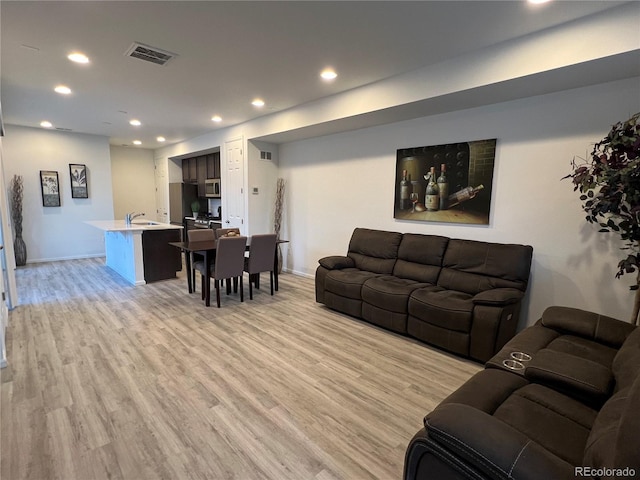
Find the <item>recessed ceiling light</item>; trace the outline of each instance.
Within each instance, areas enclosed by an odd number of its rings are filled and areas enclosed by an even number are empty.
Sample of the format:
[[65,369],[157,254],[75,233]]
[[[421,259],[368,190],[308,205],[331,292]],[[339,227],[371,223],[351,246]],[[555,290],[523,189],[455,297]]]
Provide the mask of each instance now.
[[78,52],[74,52],[70,54],[69,54],[67,58],[72,61],[76,63],[80,63],[84,64],[89,63],[89,59],[85,54]]
[[262,99],[256,98],[251,102],[253,106],[258,107],[262,107],[266,104],[265,103]]
[[549,2],[551,0],[528,0],[529,3],[534,4],[541,4]]
[[59,85],[54,88],[55,93],[56,92],[62,94],[67,95],[71,93],[71,89],[68,87],[63,85]]
[[166,140],[166,138],[162,136],[159,136],[155,139],[159,142],[165,142]]
[[320,75],[324,80],[333,80],[337,77],[337,73],[332,69],[330,68],[326,68],[328,69],[323,70]]
[[215,115],[210,119],[214,122],[218,123],[222,121],[222,119],[219,115]]
[[129,121],[130,125],[135,126],[140,126],[141,124],[141,122],[140,121],[136,119],[133,119]]
[[139,140],[134,140],[133,143],[135,145],[140,145],[143,143]]
[[53,126],[51,122],[45,120],[45,121],[40,122],[40,126],[41,126],[45,128],[52,128]]

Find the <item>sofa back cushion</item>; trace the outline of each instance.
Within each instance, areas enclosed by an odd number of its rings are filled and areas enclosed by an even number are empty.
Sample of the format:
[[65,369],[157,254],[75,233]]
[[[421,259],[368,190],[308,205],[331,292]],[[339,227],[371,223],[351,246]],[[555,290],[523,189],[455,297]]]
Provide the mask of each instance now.
[[401,233],[360,228],[356,228],[354,231],[350,241],[347,255],[354,260],[355,266],[358,269],[381,274],[391,274],[395,264],[399,247],[402,237]]
[[443,260],[443,268],[438,280],[438,285],[449,290],[456,290],[473,295],[486,290],[497,288],[515,288],[522,291],[526,291],[530,270],[533,250],[531,246],[492,243],[468,240],[451,239],[448,243]]
[[445,250],[449,240],[447,237],[431,235],[410,234],[408,233],[403,235],[398,252],[398,258],[393,270],[393,275],[397,277],[413,280],[420,282],[436,284],[441,268]]
[[632,384],[614,394],[599,411],[586,444],[583,460],[583,464],[596,469],[608,468],[633,469],[637,475],[640,471],[640,434],[640,415],[638,415],[638,405],[640,405],[640,374]]
[[612,371],[616,382],[615,389],[617,391],[627,388],[640,376],[640,328],[636,328],[628,336],[618,351],[612,363]]
[[613,361],[612,370],[616,382],[615,393],[604,405],[599,412],[591,432],[585,449],[584,464],[596,468],[635,468],[637,473],[640,472],[640,434],[640,415],[638,415],[638,405],[640,405],[640,328],[636,328],[628,336],[620,348]]

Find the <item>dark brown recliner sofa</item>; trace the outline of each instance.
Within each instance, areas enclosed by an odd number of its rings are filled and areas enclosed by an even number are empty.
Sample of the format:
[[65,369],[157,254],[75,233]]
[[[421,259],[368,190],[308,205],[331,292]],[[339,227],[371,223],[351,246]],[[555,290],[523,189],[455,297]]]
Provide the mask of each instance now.
[[352,235],[346,256],[331,256],[320,259],[316,274],[316,300],[331,308],[394,331],[408,335],[452,352],[484,362],[490,358],[515,334],[522,299],[527,287],[532,257],[532,247],[528,246],[453,239],[441,236],[393,232],[356,228]]
[[[550,306],[536,324],[519,333],[475,375],[436,407],[424,420],[424,426],[409,443],[405,459],[404,480],[500,479],[640,478],[640,328],[619,320],[572,308]],[[503,365],[516,352],[525,352],[531,359],[510,365],[523,368],[512,371]]]

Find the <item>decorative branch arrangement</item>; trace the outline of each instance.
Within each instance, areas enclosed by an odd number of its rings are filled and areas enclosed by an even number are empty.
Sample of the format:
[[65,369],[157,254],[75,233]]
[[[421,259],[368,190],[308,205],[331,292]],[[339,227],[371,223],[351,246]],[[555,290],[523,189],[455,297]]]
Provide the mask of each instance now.
[[604,139],[596,143],[591,153],[591,159],[578,164],[574,159],[572,163],[573,172],[564,178],[570,178],[574,186],[574,191],[579,190],[581,194],[580,199],[588,222],[600,226],[599,232],[607,233],[612,232],[618,233],[625,246],[621,249],[629,251],[627,257],[619,262],[616,279],[627,273],[637,272],[636,283],[629,288],[636,291],[631,322],[639,325],[640,303],[640,111],[626,121],[616,123]]
[[23,204],[23,177],[20,175],[14,175],[10,183],[10,201],[11,215],[15,234],[14,247],[15,258],[17,266],[22,266],[26,264],[27,256],[27,252],[26,245],[22,237],[22,230],[23,216],[22,212]]
[[[285,182],[283,178],[278,178],[277,183],[275,201],[274,224],[274,231],[278,240],[280,240],[280,235],[282,223],[282,219],[284,198],[285,186]],[[279,243],[277,248],[278,258],[278,272],[282,272],[282,256],[280,247]]]
[[277,184],[275,200],[274,226],[274,230],[277,236],[278,241],[280,239],[280,235],[283,209],[284,196],[285,182],[283,178],[277,178]]

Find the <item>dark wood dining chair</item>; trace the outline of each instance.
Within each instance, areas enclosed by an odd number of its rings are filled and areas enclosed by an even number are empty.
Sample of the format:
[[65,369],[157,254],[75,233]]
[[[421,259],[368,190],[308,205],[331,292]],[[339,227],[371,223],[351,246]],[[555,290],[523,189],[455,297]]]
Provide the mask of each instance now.
[[259,273],[269,271],[270,275],[271,296],[274,294],[274,262],[276,247],[276,243],[277,239],[276,234],[256,234],[251,237],[251,241],[249,253],[249,257],[245,258],[244,269],[249,275],[249,287],[250,299],[253,299],[253,288],[252,286],[255,282],[256,288],[259,288]]
[[[230,280],[239,281],[240,291],[240,301],[244,302],[243,289],[243,280],[244,254],[246,247],[247,237],[243,236],[236,236],[232,237],[222,237],[217,240],[217,244],[215,262],[208,273],[213,278],[216,291],[216,300],[218,308],[220,308],[220,285],[223,280]],[[205,274],[204,262],[197,267],[202,274]],[[205,289],[204,275],[202,278],[202,289]]]
[[[214,230],[210,229],[195,229],[187,231],[188,242],[207,241],[215,241],[215,234]],[[188,274],[192,275],[192,283],[195,291],[196,279],[196,271],[198,271],[195,267],[195,265],[198,261],[204,263],[204,252],[192,252],[191,257],[191,272],[188,272]]]
[[[219,228],[215,230],[216,238],[217,239],[228,236],[238,236],[241,234],[240,229],[236,227],[230,228]],[[237,279],[233,279],[233,287],[234,293],[237,293],[238,288],[238,284]],[[231,285],[231,281],[227,279],[227,294],[230,293]]]

